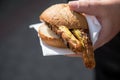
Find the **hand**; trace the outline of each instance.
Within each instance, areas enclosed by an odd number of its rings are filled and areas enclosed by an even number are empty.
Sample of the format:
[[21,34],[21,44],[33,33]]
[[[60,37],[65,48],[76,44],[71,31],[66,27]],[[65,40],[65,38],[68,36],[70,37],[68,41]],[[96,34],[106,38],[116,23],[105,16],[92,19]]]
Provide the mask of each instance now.
[[77,1],[72,1],[68,3],[71,9],[72,10],[76,11],[81,13],[81,12],[91,15],[96,16],[98,20],[102,26],[102,28],[99,35],[98,39],[95,44],[94,49],[96,49],[102,46],[106,43],[110,41],[110,40],[116,36],[116,34],[120,32],[120,9],[119,11],[120,7],[120,0],[79,0]]

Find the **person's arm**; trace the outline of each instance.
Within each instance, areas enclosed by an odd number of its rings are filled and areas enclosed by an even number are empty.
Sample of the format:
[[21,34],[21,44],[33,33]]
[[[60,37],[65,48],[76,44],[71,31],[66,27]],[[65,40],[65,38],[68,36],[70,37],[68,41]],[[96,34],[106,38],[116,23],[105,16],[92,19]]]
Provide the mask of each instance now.
[[99,37],[96,43],[95,44],[94,48],[96,49],[102,46],[106,43],[110,41],[110,40],[116,36],[116,34],[120,32],[120,0],[80,0],[76,1],[71,1],[68,3],[72,11],[73,10],[81,13],[82,12],[87,14],[96,16],[100,23],[101,23],[102,27],[102,28],[100,32]]

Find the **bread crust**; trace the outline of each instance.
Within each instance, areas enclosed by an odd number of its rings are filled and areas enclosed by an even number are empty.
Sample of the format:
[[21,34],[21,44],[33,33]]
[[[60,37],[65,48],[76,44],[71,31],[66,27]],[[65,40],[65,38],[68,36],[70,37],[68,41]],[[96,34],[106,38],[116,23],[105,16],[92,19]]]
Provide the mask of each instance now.
[[40,29],[39,27],[38,34],[39,38],[41,38],[43,42],[44,42],[48,45],[55,47],[62,48],[67,48],[60,38],[57,38],[52,36],[48,36],[44,34],[44,33],[40,31]]
[[51,6],[43,12],[40,16],[40,20],[44,21],[50,24],[51,25],[58,26],[56,27],[60,26],[64,26],[62,25],[69,27],[67,28],[71,29],[75,28],[73,29],[77,28],[88,29],[88,25],[86,20],[84,16],[81,14],[71,10],[70,9],[68,5],[69,4],[55,4],[57,5],[53,5]]

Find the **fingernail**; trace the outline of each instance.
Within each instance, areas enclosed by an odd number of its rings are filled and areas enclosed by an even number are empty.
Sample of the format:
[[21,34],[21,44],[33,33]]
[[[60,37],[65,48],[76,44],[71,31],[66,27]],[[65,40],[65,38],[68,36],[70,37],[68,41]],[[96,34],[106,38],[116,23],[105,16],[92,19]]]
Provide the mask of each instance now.
[[68,4],[69,5],[71,9],[77,9],[79,6],[79,2],[77,1],[69,1]]

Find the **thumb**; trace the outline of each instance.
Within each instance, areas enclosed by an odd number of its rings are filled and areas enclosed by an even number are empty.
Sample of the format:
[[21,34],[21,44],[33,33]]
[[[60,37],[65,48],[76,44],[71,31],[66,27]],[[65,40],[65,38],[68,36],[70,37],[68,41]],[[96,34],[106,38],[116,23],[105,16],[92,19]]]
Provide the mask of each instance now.
[[71,10],[73,10],[77,12],[82,12],[87,14],[92,15],[98,16],[101,11],[99,10],[101,10],[100,1],[98,0],[92,0],[94,1],[88,0],[80,0],[76,1],[70,1],[68,4]]

